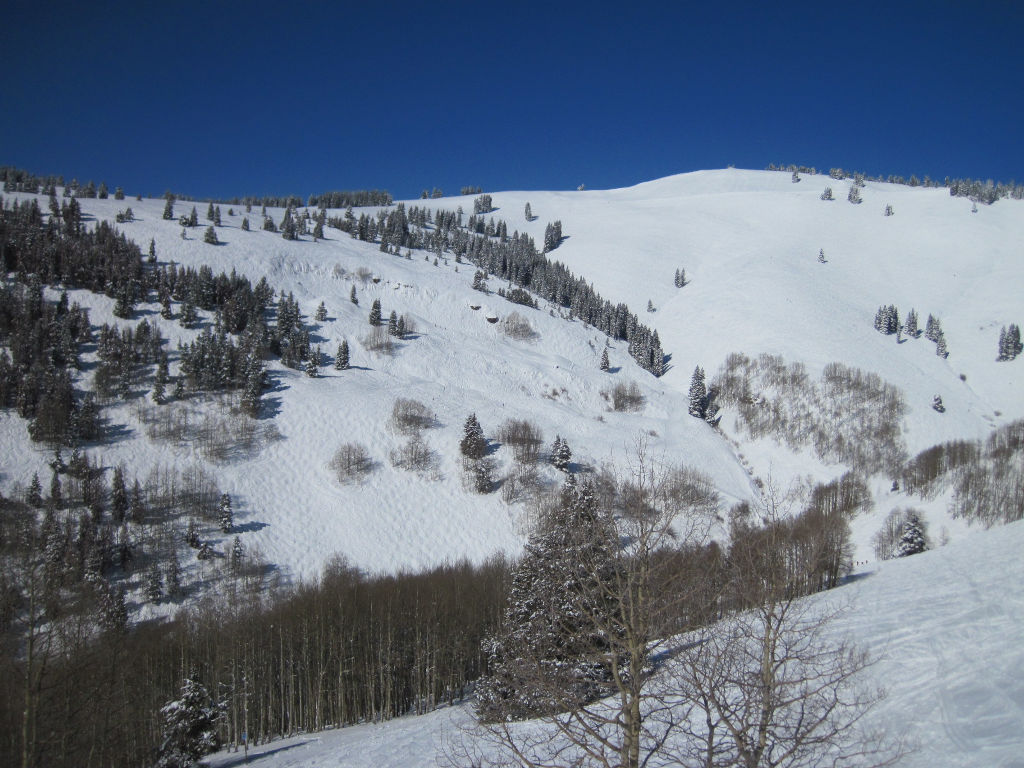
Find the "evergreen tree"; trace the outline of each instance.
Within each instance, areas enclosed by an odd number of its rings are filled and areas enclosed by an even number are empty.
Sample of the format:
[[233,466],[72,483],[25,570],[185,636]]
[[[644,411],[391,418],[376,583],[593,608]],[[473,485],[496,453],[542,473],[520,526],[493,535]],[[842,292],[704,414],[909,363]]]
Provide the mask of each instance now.
[[163,580],[158,566],[155,561],[147,571],[145,586],[145,593],[148,600],[155,603],[163,596]]
[[328,315],[325,304],[322,300],[315,313],[315,318],[317,322],[322,322],[326,321]]
[[698,365],[692,375],[689,390],[689,400],[688,413],[692,416],[703,419],[707,417],[708,397],[704,370]]
[[219,508],[219,524],[220,528],[223,533],[230,533],[233,529],[233,515],[231,498],[229,494],[225,492],[221,496]]
[[41,484],[37,473],[34,473],[28,490],[25,497],[26,503],[35,508],[41,508],[43,505],[43,500],[41,492]]
[[533,220],[532,210],[529,202],[526,201],[524,211],[525,221],[529,222]]
[[296,223],[293,216],[291,207],[287,207],[285,211],[280,227],[283,238],[287,240],[294,240],[298,239],[298,231]]
[[334,366],[336,370],[345,370],[349,369],[349,349],[347,340],[343,339],[341,343],[339,344],[335,358],[335,364]]
[[910,509],[903,524],[901,534],[896,553],[899,558],[923,552],[927,549],[927,544],[922,520],[916,511]]
[[380,324],[381,320],[381,305],[379,299],[374,299],[369,316],[369,324],[372,326],[376,326]]
[[940,329],[936,342],[936,355],[944,359],[948,357],[948,351],[944,335]]
[[166,567],[166,576],[165,581],[167,596],[173,599],[182,595],[182,591],[180,564],[178,558],[176,549],[173,549]]
[[561,493],[559,503],[545,516],[527,544],[524,555],[512,572],[503,633],[486,641],[489,675],[478,681],[477,712],[481,719],[490,722],[528,718],[560,711],[607,695],[611,658],[600,664],[594,660],[609,644],[609,639],[594,627],[607,623],[593,620],[595,615],[612,617],[614,610],[608,597],[596,584],[614,584],[615,556],[612,542],[616,537],[602,535],[602,517],[590,482],[577,484],[571,475]]
[[388,323],[388,334],[392,336],[398,336],[398,320],[396,311],[392,310],[390,313]]
[[940,395],[936,394],[933,398],[932,407],[935,410],[940,413],[945,413],[945,408],[942,399]]
[[204,242],[210,244],[218,244],[219,242],[214,226],[210,224],[205,231],[204,236]]
[[354,283],[351,288],[350,295],[350,302],[353,304],[358,306],[358,301],[356,288]]
[[603,349],[600,364],[600,370],[607,373],[610,369],[610,364],[608,352],[607,348]]
[[568,472],[572,457],[572,453],[568,442],[557,435],[552,448],[552,463],[555,468],[563,472]]
[[904,327],[904,331],[909,338],[915,338],[919,335],[918,324],[918,319],[916,311],[912,308],[908,313],[905,319]]
[[858,204],[862,202],[858,186],[854,185],[855,186],[851,186],[848,195],[848,201],[854,204]]
[[926,323],[924,334],[925,338],[936,343],[941,330],[941,326],[939,321],[930,314],[929,313]]
[[241,229],[244,231],[250,231],[250,223],[248,217],[243,217],[241,225]]
[[894,212],[891,204],[887,204],[885,207],[884,214],[887,217],[892,216]]
[[194,205],[191,210],[190,214],[188,218],[188,227],[194,227],[198,226],[198,213]]
[[113,521],[119,524],[123,522],[127,516],[129,505],[129,499],[124,477],[123,469],[119,464],[114,470],[111,488],[111,514]]
[[484,458],[487,453],[487,441],[484,435],[482,428],[477,419],[475,413],[471,413],[464,425],[463,436],[460,442],[460,450],[462,455],[472,460],[478,460]]
[[214,208],[214,213],[213,222],[214,226],[222,226],[221,211],[219,205]]
[[830,186],[826,186],[820,197],[821,200],[830,201],[834,199],[833,194],[832,188]]
[[319,376],[319,370],[322,360],[321,351],[318,345],[310,354],[305,370],[306,375],[311,378],[315,378]]
[[172,198],[168,198],[165,203],[165,205],[162,216],[164,220],[174,220],[174,203]]
[[214,206],[211,201],[208,206],[206,217],[208,221],[212,222],[214,221],[215,213]]
[[50,506],[56,509],[61,507],[63,503],[62,496],[62,486],[58,472],[53,471],[51,477],[49,501],[48,501]]
[[226,709],[223,703],[213,701],[204,687],[197,681],[187,677],[183,684],[179,698],[164,705],[160,711],[163,722],[163,738],[155,768],[190,768],[202,757],[218,750],[221,745],[218,727]]
[[151,238],[148,250],[148,259],[149,263],[154,264],[156,263],[156,256],[155,239]]

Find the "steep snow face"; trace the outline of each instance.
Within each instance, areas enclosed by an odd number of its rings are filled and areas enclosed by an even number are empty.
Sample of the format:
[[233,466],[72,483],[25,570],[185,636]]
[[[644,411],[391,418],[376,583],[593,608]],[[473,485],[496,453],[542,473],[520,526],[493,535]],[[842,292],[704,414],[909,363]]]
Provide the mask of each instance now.
[[[204,466],[231,495],[244,541],[294,577],[312,576],[336,553],[371,571],[421,567],[465,556],[478,561],[497,550],[517,552],[529,523],[528,506],[466,491],[457,448],[465,418],[474,411],[490,438],[505,419],[528,418],[542,430],[547,448],[558,434],[569,442],[579,468],[627,464],[641,438],[651,458],[667,464],[688,463],[712,476],[726,504],[758,496],[753,475],[783,483],[805,474],[828,479],[844,470],[763,440],[747,442],[735,434],[729,414],[721,425],[736,445],[686,413],[689,376],[698,363],[711,379],[728,352],[771,353],[804,363],[813,376],[834,359],[878,374],[903,390],[909,407],[903,430],[911,453],[945,439],[981,437],[993,426],[1024,415],[1019,383],[1024,360],[995,363],[999,326],[1024,321],[1023,282],[1024,203],[1004,200],[971,213],[971,202],[941,191],[867,182],[860,206],[846,202],[847,183],[812,175],[793,185],[788,173],[725,170],[685,174],[608,192],[493,192],[494,217],[542,242],[546,224],[559,219],[565,240],[549,257],[562,261],[613,302],[623,301],[658,333],[671,359],[666,376],[656,380],[633,364],[623,342],[610,342],[611,373],[598,370],[606,337],[546,306],[534,311],[471,290],[474,267],[416,252],[402,259],[328,227],[326,240],[290,242],[260,229],[259,209],[249,214],[252,231],[242,231],[243,208],[221,205],[220,246],[202,242],[205,204],[197,204],[201,225],[183,240],[177,222],[162,220],[163,200],[80,200],[87,219],[110,219],[130,205],[138,220],[119,227],[145,251],[152,237],[159,260],[266,278],[275,289],[294,293],[322,351],[332,357],[342,338],[350,342],[352,371],[336,372],[328,364],[316,380],[272,362],[266,412],[282,435],[255,454],[212,465],[194,446],[149,440],[134,404],[109,406],[104,415],[121,429],[118,440],[100,448],[106,467],[121,463],[142,480],[156,466]],[[418,474],[394,468],[388,456],[406,440],[387,425],[397,397],[419,399],[436,414],[436,426],[423,435],[438,457],[433,471]],[[28,483],[34,470],[45,480],[48,452],[28,441],[23,422],[8,412],[0,413],[4,494]],[[899,343],[871,327],[876,308],[891,303],[941,319],[951,354],[942,360],[924,338]],[[415,331],[390,357],[363,348],[372,300],[413,320]],[[365,444],[376,466],[362,483],[340,485],[327,466],[339,444]],[[647,400],[639,413],[611,412],[605,391],[634,380]],[[135,315],[159,326],[171,349],[196,334],[158,316],[158,305],[148,304]],[[485,316],[505,317],[514,311],[526,317],[536,333],[531,340],[512,340]],[[91,308],[92,323],[117,322],[107,298],[76,291],[72,298]],[[471,197],[406,202],[430,208],[473,210]],[[856,521],[859,560],[869,558],[873,519]],[[512,467],[509,451],[499,447],[494,454],[500,476]],[[324,323],[311,320],[321,300],[329,312]],[[688,285],[673,286],[676,269],[685,269]],[[947,411],[940,415],[929,406],[941,394]],[[832,186],[836,200],[821,201],[823,187]],[[547,467],[541,474],[552,484],[561,475]],[[189,212],[193,203],[177,202],[175,215]],[[522,211],[529,201],[535,220],[526,222]],[[945,520],[955,538],[962,526]],[[355,285],[359,306],[348,300]],[[279,223],[282,210],[267,211]]]
[[[1024,522],[983,532],[942,549],[882,564],[839,589],[808,598],[818,604],[848,604],[848,611],[831,628],[832,638],[852,638],[878,661],[867,670],[867,683],[884,687],[889,695],[870,713],[867,726],[884,728],[891,738],[904,738],[913,749],[898,762],[899,768],[991,768],[1018,768],[1024,741],[1020,726],[1024,719],[1024,646],[1018,641],[1024,621],[1024,600],[1018,587],[1024,578]],[[303,768],[328,765],[349,768],[375,766],[432,767],[442,763],[451,740],[460,738],[459,724],[469,721],[469,705],[425,715],[284,739],[251,749],[249,758],[265,768]],[[241,754],[220,753],[208,761],[215,768],[239,765]]]

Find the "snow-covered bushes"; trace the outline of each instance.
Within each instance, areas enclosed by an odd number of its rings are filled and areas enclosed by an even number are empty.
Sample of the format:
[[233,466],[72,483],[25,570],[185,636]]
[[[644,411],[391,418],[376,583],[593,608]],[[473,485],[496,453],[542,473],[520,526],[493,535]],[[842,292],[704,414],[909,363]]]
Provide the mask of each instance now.
[[509,337],[518,340],[526,340],[535,337],[535,332],[532,326],[528,320],[517,312],[513,312],[502,321],[501,326],[503,333]]
[[359,480],[364,476],[372,471],[374,467],[374,463],[365,447],[357,443],[345,443],[338,448],[331,460],[329,466],[334,472],[339,482],[343,484]]
[[537,461],[543,440],[540,429],[533,423],[527,420],[512,419],[505,422],[500,426],[498,434],[501,442],[509,446],[512,450],[516,461],[523,463],[533,463]]
[[781,357],[764,354],[755,359],[742,354],[730,354],[712,383],[719,406],[735,408],[735,428],[753,439],[770,436],[794,449],[811,446],[823,461],[843,463],[865,472],[883,471],[902,463],[905,453],[901,432],[901,422],[906,409],[902,393],[877,375],[837,363],[826,364],[819,382],[812,380],[801,363],[787,364]]
[[613,411],[626,412],[637,411],[643,408],[646,401],[636,382],[620,382],[609,390],[603,390],[601,394],[611,404]]

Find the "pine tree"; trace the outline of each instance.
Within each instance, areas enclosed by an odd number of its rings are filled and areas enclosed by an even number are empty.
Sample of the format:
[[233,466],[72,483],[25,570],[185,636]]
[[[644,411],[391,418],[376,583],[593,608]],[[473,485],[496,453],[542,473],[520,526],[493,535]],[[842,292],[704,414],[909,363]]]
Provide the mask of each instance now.
[[167,596],[173,599],[182,595],[181,572],[176,549],[173,549],[166,567],[166,574],[165,581]]
[[165,201],[165,205],[162,216],[164,220],[174,220],[174,204],[173,199],[169,198]]
[[358,302],[357,293],[355,285],[352,285],[350,293],[350,302],[353,304],[358,306]]
[[63,502],[62,497],[62,487],[59,475],[55,470],[51,475],[50,492],[48,503],[54,508],[60,508]]
[[609,646],[609,639],[595,628],[608,622],[594,621],[593,616],[614,616],[614,607],[594,582],[614,584],[614,537],[602,535],[602,517],[590,482],[577,484],[571,474],[561,492],[559,504],[547,514],[525,547],[525,554],[512,572],[503,633],[486,641],[489,675],[479,681],[477,692],[477,715],[483,720],[492,722],[527,718],[558,711],[599,698],[608,692],[610,658],[603,663],[594,660]]
[[347,340],[343,339],[341,343],[339,344],[335,358],[335,364],[334,366],[336,370],[345,370],[349,369],[349,349]]
[[219,510],[219,524],[220,528],[223,533],[230,533],[233,529],[233,515],[231,498],[229,494],[225,492],[221,495]]
[[212,244],[217,245],[219,242],[214,226],[210,224],[205,231],[204,236],[204,242],[208,244]]
[[832,188],[830,186],[826,186],[819,199],[826,201],[830,201],[834,199],[833,194]]
[[938,320],[929,313],[926,323],[924,334],[925,338],[933,342],[937,342],[938,336],[941,332],[941,326]]
[[818,259],[817,259],[819,263],[826,263],[826,260],[823,248],[819,250]]
[[529,202],[526,201],[524,211],[525,221],[529,222],[533,220],[532,210]]
[[688,413],[692,416],[703,419],[707,417],[707,411],[708,401],[704,370],[698,365],[692,375],[689,390],[689,400]]
[[160,711],[163,722],[163,738],[155,768],[187,768],[193,765],[202,757],[218,750],[222,744],[217,729],[226,709],[223,703],[213,701],[205,688],[199,682],[187,677],[183,684],[179,698],[164,705]]
[[907,517],[903,524],[900,540],[897,546],[896,556],[903,557],[923,552],[928,548],[925,536],[923,522],[920,517],[914,510],[907,512]]
[[848,195],[848,201],[854,204],[858,204],[862,202],[858,186],[854,185],[855,186],[851,186]]
[[28,490],[25,497],[26,503],[35,508],[40,508],[44,505],[41,491],[41,484],[37,473],[34,473]]
[[222,226],[221,211],[219,205],[214,208],[214,213],[213,222],[214,226]]
[[374,299],[369,316],[369,324],[372,326],[376,326],[380,324],[381,320],[381,305],[379,299]]
[[156,254],[155,239],[151,238],[148,250],[148,257],[149,263],[154,264],[156,263]]
[[482,459],[487,453],[487,442],[484,433],[475,413],[471,413],[464,424],[463,436],[460,442],[460,451],[464,457],[474,460]]
[[241,229],[244,231],[250,231],[250,223],[248,217],[243,217],[241,225]]
[[894,212],[891,204],[887,204],[885,207],[884,214],[887,217],[892,216]]
[[191,210],[190,214],[188,218],[188,227],[194,227],[198,226],[198,213],[194,205]]
[[113,521],[119,524],[123,522],[126,518],[129,506],[129,499],[124,477],[123,469],[120,465],[114,468],[111,489],[111,514]]
[[325,305],[325,304],[322,300],[315,313],[314,317],[317,322],[324,322],[327,318],[328,314]]
[[916,311],[912,308],[907,314],[904,325],[904,331],[909,338],[915,338],[919,335],[918,324],[918,319]]
[[210,202],[207,211],[206,216],[207,220],[213,222],[215,214],[214,207],[212,202]]
[[572,457],[572,453],[569,445],[566,440],[561,440],[556,434],[556,439],[552,451],[552,463],[555,468],[563,472],[568,472]]
[[936,355],[944,359],[948,357],[948,351],[944,335],[940,329],[936,341]]
[[319,376],[319,370],[322,360],[320,348],[318,345],[310,354],[306,367],[305,374],[311,378],[315,378]]
[[942,399],[940,395],[936,394],[933,398],[932,405],[931,407],[935,410],[940,413],[945,413],[945,408]]
[[398,323],[397,314],[393,309],[390,313],[388,323],[388,334],[392,336],[398,336]]
[[600,370],[607,373],[610,369],[610,362],[607,348],[603,349],[600,364]]
[[163,596],[163,580],[161,576],[159,568],[155,562],[154,562],[147,571],[145,587],[145,593],[148,600],[155,603]]

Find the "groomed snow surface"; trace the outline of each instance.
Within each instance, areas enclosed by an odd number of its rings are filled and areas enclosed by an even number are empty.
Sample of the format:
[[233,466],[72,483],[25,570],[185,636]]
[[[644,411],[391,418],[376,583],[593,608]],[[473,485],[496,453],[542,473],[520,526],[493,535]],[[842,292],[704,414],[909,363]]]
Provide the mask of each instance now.
[[[1024,760],[1024,644],[1019,640],[1024,623],[1024,597],[1019,586],[1024,582],[1024,523],[1016,523],[978,533],[941,549],[885,563],[859,573],[846,586],[809,598],[817,603],[847,602],[850,608],[833,626],[834,637],[852,637],[879,660],[868,672],[872,681],[887,689],[888,696],[871,712],[869,726],[883,726],[890,736],[905,738],[917,747],[897,763],[902,768],[1023,768]],[[444,766],[448,740],[461,737],[459,725],[472,715],[469,704],[425,715],[298,736],[249,749],[249,763],[260,768],[351,768],[377,766],[409,768]],[[242,765],[243,753],[220,753],[207,760],[215,768]]]

